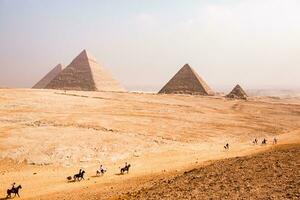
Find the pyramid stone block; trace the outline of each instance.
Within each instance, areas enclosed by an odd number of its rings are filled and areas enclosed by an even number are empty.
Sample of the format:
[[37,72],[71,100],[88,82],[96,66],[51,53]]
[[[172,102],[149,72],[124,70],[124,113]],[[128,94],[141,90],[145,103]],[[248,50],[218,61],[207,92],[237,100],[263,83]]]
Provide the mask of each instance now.
[[184,94],[203,95],[214,95],[214,93],[201,77],[187,64],[185,64],[174,76],[159,92],[159,93],[172,94]]
[[56,66],[45,76],[37,83],[31,88],[38,89],[44,89],[60,72],[61,74],[62,68],[63,68],[61,64],[59,64]]

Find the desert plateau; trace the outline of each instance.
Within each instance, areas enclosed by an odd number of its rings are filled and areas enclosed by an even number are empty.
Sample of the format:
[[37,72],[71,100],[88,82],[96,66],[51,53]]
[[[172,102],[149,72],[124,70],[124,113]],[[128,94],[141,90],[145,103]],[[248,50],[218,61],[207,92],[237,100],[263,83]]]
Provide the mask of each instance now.
[[[167,95],[140,93],[114,92],[93,92],[25,89],[0,89],[0,160],[1,195],[5,197],[7,187],[14,182],[22,184],[22,199],[177,199],[183,195],[188,199],[205,199],[202,192],[206,191],[218,198],[226,197],[230,199],[238,197],[246,197],[245,192],[250,191],[254,199],[265,199],[265,195],[258,195],[259,191],[265,194],[273,194],[274,199],[285,199],[286,195],[292,199],[299,198],[299,160],[300,128],[300,101],[296,98],[292,100],[249,97],[247,101],[243,100],[229,99],[219,96]],[[69,182],[66,178],[78,172],[80,167],[87,172],[84,180],[77,182]],[[129,174],[119,175],[120,169],[126,161],[132,165]],[[107,167],[107,173],[100,177],[95,176],[100,163]],[[285,184],[274,184],[278,172],[289,179],[280,180]],[[230,150],[222,148],[226,143],[230,143]],[[217,187],[224,188],[221,193],[215,193]],[[252,142],[255,137],[260,141],[256,146]],[[267,145],[260,145],[263,138],[267,139]],[[264,171],[254,171],[255,166],[259,166]],[[272,145],[273,138],[278,139],[278,144]],[[249,172],[253,178],[248,180]],[[207,181],[207,177],[211,177],[211,181]],[[283,167],[277,169],[277,164]],[[292,192],[288,193],[287,186]],[[241,189],[243,193],[236,193]],[[197,182],[191,177],[196,177]],[[249,187],[243,187],[247,183]]]

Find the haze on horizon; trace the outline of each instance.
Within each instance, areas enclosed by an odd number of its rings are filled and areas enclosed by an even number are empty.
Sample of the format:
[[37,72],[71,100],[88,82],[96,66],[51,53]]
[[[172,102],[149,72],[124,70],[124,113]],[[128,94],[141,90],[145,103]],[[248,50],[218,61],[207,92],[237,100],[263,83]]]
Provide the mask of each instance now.
[[158,90],[186,63],[190,64],[214,90],[230,90],[237,82],[247,89],[270,88],[285,89],[300,89],[300,11],[300,0],[190,0],[186,1],[176,0],[153,1],[139,0],[126,1],[108,0],[81,0],[54,0],[36,1],[0,0],[0,86],[17,87],[31,87],[59,62],[67,66],[77,54],[86,49],[96,57],[99,64],[107,68],[122,85],[129,90]]

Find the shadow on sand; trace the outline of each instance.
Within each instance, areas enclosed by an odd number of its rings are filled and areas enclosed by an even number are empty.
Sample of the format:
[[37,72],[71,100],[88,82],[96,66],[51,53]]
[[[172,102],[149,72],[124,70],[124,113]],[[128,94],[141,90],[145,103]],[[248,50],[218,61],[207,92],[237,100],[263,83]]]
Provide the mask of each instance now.
[[92,178],[94,178],[103,177],[99,175],[94,175],[92,176],[90,177]]
[[117,173],[114,175],[120,176],[124,175],[124,173]]
[[10,198],[5,197],[1,198],[0,199],[1,200],[13,199],[17,196],[15,196]]

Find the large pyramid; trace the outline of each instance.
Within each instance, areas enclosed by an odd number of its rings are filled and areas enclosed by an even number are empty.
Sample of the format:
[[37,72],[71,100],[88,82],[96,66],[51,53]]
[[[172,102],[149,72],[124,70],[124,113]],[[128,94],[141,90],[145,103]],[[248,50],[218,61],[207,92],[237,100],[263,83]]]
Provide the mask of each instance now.
[[69,90],[92,91],[124,91],[117,81],[113,79],[109,72],[107,72],[104,68],[100,67],[95,58],[89,54],[86,50],[83,50],[65,69],[46,86],[47,89],[58,89]]
[[164,93],[169,94],[173,93],[178,94],[185,94],[206,95],[214,95],[214,93],[201,77],[187,64],[185,64],[174,76],[159,92],[160,93]]
[[63,68],[61,64],[59,64],[56,66],[37,83],[31,88],[38,89],[44,89],[60,72],[61,74],[62,68]]
[[225,96],[228,98],[243,99],[247,99],[247,95],[245,91],[244,91],[240,85],[236,85],[231,92],[227,95]]

